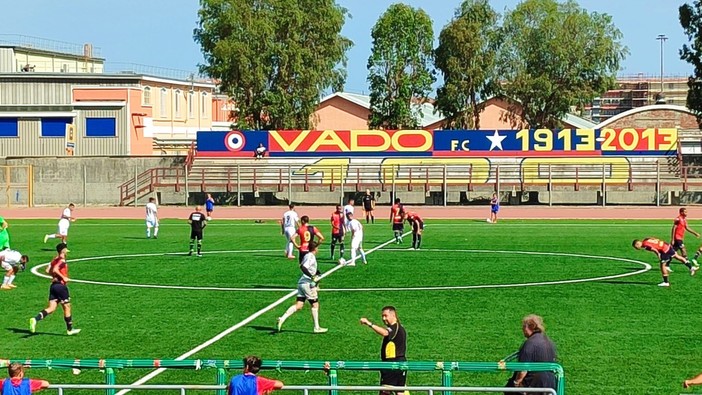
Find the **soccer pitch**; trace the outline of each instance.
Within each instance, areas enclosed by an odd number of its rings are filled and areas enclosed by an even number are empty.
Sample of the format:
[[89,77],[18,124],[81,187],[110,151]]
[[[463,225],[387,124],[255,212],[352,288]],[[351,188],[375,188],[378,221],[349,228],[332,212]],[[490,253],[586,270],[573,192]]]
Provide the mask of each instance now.
[[[68,338],[60,311],[40,322],[34,335],[28,333],[28,319],[45,307],[50,281],[25,270],[15,281],[19,288],[0,293],[5,308],[0,318],[4,359],[131,358],[172,359],[193,351],[189,358],[234,360],[253,353],[265,359],[306,360],[378,360],[381,338],[357,321],[363,316],[380,323],[380,308],[394,304],[408,335],[408,361],[497,361],[517,350],[522,343],[521,318],[532,313],[542,315],[566,373],[567,394],[679,394],[684,379],[700,372],[702,314],[697,311],[696,299],[702,279],[690,276],[685,266],[674,263],[670,289],[656,287],[661,280],[653,253],[633,250],[630,240],[650,236],[669,239],[671,221],[504,221],[495,225],[479,221],[427,221],[421,251],[408,251],[412,236],[406,236],[403,245],[388,244],[368,255],[369,264],[341,268],[320,282],[320,324],[330,332],[313,335],[309,306],[288,319],[281,333],[273,333],[276,319],[295,299],[279,300],[295,289],[300,273],[296,261],[283,257],[284,239],[276,222],[214,220],[206,227],[202,258],[187,256],[189,228],[184,220],[163,220],[158,239],[146,239],[144,221],[80,220],[71,226],[69,240],[69,276],[77,281],[69,283],[75,326],[83,330],[79,335]],[[30,268],[50,261],[57,241],[41,244],[42,236],[55,228],[55,221],[13,221],[10,228],[13,247],[30,256]],[[86,371],[75,377],[68,371],[34,369],[29,375],[63,383],[103,383],[101,373]],[[214,383],[214,370],[204,371],[165,371],[148,383]],[[508,373],[456,373],[454,385],[502,386],[508,378]],[[365,226],[365,251],[392,240],[392,232],[386,220]],[[282,379],[288,384],[327,383],[322,372],[267,372],[263,375]],[[377,384],[378,374],[340,371],[339,384]],[[408,385],[440,385],[440,373],[409,374]],[[131,384],[151,371],[126,369],[117,373],[118,384]],[[323,272],[335,267],[326,241],[317,255]],[[330,239],[328,220],[313,220]],[[690,254],[697,246],[693,238],[688,239]],[[229,328],[231,333],[207,342]],[[260,315],[248,323],[240,324],[256,313]]]

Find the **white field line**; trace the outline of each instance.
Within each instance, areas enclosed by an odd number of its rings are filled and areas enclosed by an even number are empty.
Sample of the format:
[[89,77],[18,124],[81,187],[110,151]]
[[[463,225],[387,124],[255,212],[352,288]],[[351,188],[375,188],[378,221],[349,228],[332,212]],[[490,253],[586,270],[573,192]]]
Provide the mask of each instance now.
[[[183,360],[193,355],[220,340],[226,336],[251,322],[257,318],[280,305],[298,293],[295,289],[266,307],[260,310],[238,323],[221,332],[210,339],[178,357],[174,360]],[[141,385],[145,383],[164,372],[166,368],[160,368],[151,372],[133,383],[131,385]],[[373,248],[366,253],[366,256],[392,243],[394,238]],[[345,266],[338,265],[324,273],[319,277],[322,279],[330,275]],[[116,393],[116,395],[125,395],[130,390],[123,390]],[[406,232],[403,236],[410,234],[410,232]]]
[[[443,249],[423,249],[424,252],[440,252],[502,254],[553,256],[559,256],[634,263],[640,265],[644,268],[637,271],[606,276],[587,278],[526,283],[443,286],[403,287],[361,288],[324,288],[319,291],[328,292],[415,291],[428,291],[459,290],[497,288],[510,288],[534,286],[557,285],[591,282],[614,279],[638,275],[651,270],[652,266],[645,262],[624,258],[571,253],[521,251],[507,250]],[[233,292],[288,292],[290,289],[280,288],[245,288],[202,286],[190,286],[105,282],[88,280],[72,279],[72,282],[97,285],[116,286],[139,288],[218,291]],[[171,254],[152,254],[138,254],[97,257],[75,259],[69,262],[74,262],[122,257],[131,257],[173,255]],[[279,250],[242,250],[240,251],[220,251],[206,252],[210,254],[239,253],[275,252]],[[49,264],[37,265],[31,269],[32,273],[40,277],[51,278],[45,274],[39,273],[39,269]],[[385,251],[395,253],[399,252],[410,253],[418,253],[414,251],[399,249]]]

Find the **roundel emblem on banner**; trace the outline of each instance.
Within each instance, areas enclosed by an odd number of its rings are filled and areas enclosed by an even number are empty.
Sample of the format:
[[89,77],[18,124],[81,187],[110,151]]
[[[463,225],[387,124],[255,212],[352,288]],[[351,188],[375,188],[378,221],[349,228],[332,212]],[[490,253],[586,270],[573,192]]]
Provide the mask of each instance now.
[[225,140],[225,147],[230,151],[239,151],[243,149],[246,142],[245,137],[242,132],[236,131],[232,131],[226,135]]

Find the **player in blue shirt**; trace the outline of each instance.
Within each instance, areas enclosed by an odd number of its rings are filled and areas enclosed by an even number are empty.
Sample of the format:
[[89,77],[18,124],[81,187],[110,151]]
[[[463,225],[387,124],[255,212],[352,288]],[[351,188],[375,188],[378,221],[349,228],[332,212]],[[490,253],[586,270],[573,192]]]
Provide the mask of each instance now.
[[498,219],[497,220],[497,215],[500,207],[499,206],[499,199],[497,195],[497,193],[493,193],[490,203],[491,209],[490,216],[487,221],[487,222],[492,223],[497,223]]
[[209,192],[205,203],[206,215],[208,218],[208,220],[210,220],[214,209],[214,200],[211,195]]

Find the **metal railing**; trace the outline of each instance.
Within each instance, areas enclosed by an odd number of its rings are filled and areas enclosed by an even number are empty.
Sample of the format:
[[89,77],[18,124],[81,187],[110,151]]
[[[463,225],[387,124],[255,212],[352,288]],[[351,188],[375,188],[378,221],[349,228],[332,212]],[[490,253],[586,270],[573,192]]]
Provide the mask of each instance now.
[[90,45],[90,57],[100,57],[102,48],[93,46],[89,44],[82,44],[72,43],[25,35],[9,34],[0,34],[0,45],[15,46],[68,54],[76,56],[86,56],[86,45]]
[[[452,387],[430,386],[405,386],[401,387],[383,386],[351,386],[287,385],[278,391],[299,391],[306,395],[313,391],[326,392],[338,391],[343,392],[351,391],[358,392],[401,391],[420,392],[432,395],[436,393],[459,392],[506,393],[533,393],[559,395],[556,390],[548,388],[514,388],[492,387]],[[181,395],[186,395],[186,391],[224,391],[228,387],[223,385],[113,385],[91,384],[52,384],[47,388],[58,390],[58,395],[65,395],[65,390],[73,389],[78,390],[164,390],[179,391]]]

